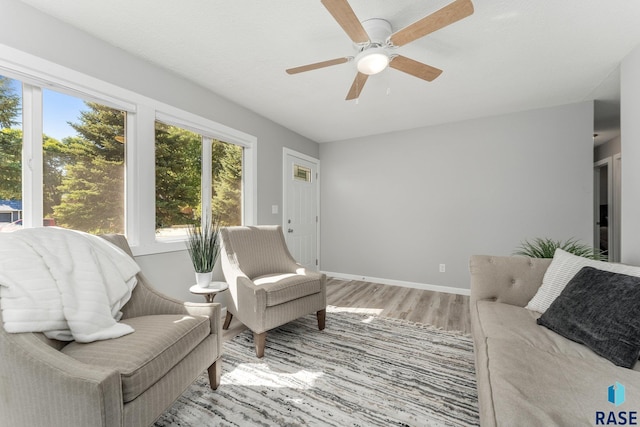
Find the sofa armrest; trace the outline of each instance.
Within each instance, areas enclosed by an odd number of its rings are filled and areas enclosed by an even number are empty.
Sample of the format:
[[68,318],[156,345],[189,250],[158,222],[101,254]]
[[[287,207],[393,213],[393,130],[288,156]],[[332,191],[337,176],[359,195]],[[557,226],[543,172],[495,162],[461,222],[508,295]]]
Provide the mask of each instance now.
[[239,320],[254,332],[261,333],[265,331],[264,327],[266,311],[265,312],[267,295],[265,291],[251,280],[245,276],[237,276],[235,283],[229,283],[230,289],[232,293],[229,303],[231,306],[231,313],[237,316]]
[[535,294],[542,283],[544,275],[552,259],[542,259],[519,256],[499,256],[473,255],[470,259],[471,287],[471,295],[470,302],[473,307],[478,300],[492,300],[513,305],[524,307]]
[[8,334],[0,326],[0,403],[1,425],[41,425],[43,420],[47,420],[47,425],[64,425],[121,426],[123,422],[123,401],[120,374],[116,371],[84,364],[52,348],[32,333]]
[[138,273],[138,283],[132,294],[131,299],[122,307],[123,319],[148,315],[167,314],[189,314],[185,306],[185,302],[167,295],[157,290],[149,284],[143,273]]
[[[222,330],[221,307],[220,303],[201,303],[185,302],[183,306],[187,313],[193,316],[208,316],[210,320],[211,335],[216,335],[217,344],[217,348],[222,349]],[[220,355],[223,352],[220,350]]]

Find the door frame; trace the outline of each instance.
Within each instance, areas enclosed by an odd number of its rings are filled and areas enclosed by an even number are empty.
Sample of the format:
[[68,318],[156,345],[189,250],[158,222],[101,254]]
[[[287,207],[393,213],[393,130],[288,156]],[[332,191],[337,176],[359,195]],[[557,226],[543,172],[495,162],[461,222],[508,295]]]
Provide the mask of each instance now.
[[315,179],[316,189],[316,215],[317,219],[316,224],[316,248],[317,270],[320,271],[321,260],[320,253],[320,225],[321,221],[320,212],[320,160],[311,156],[307,155],[286,147],[283,147],[282,168],[282,219],[281,223],[283,230],[287,229],[288,204],[287,185],[287,181],[289,178],[287,165],[288,167],[288,156],[298,157],[303,160],[307,161],[316,165],[316,175]]
[[621,153],[613,154],[612,168],[613,202],[613,210],[612,215],[614,219],[613,230],[613,239],[614,243],[613,247],[614,251],[614,259],[611,261],[620,262],[622,258],[621,247],[621,172],[622,164]]
[[594,163],[594,193],[593,202],[594,216],[593,220],[594,240],[594,248],[599,248],[600,236],[599,226],[600,198],[600,184],[601,168],[607,166],[607,216],[609,220],[607,232],[608,232],[608,258],[615,259],[617,255],[614,229],[616,220],[614,216],[614,203],[613,170],[613,160],[611,156]]

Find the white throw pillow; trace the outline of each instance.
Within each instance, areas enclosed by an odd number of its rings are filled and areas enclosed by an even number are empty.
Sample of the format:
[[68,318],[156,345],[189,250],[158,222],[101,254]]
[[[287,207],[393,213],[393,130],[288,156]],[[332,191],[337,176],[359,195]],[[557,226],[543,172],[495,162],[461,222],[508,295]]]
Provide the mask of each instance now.
[[556,249],[553,259],[544,276],[542,284],[533,298],[527,304],[526,308],[540,313],[544,313],[563,290],[567,284],[583,267],[587,266],[606,271],[640,277],[640,267],[631,266],[620,264],[593,260],[571,254],[561,249]]

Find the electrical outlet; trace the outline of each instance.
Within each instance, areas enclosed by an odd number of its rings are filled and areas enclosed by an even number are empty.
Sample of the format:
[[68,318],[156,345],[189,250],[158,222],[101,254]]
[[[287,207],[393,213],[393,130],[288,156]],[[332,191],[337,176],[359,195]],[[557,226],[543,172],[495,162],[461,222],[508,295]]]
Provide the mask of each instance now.
[[278,214],[278,205],[272,205],[272,214]]
[[446,270],[446,265],[444,264],[439,264],[439,272],[444,273]]

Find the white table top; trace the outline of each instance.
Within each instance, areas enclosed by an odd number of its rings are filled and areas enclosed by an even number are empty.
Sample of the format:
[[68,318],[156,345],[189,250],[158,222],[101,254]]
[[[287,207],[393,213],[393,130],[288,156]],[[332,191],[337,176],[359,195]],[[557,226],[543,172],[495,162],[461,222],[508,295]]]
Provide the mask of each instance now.
[[224,291],[228,289],[228,285],[226,282],[214,281],[209,284],[209,287],[204,288],[197,284],[191,286],[189,290],[191,293],[200,295],[203,294],[211,294],[220,292]]

